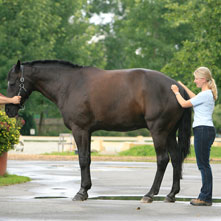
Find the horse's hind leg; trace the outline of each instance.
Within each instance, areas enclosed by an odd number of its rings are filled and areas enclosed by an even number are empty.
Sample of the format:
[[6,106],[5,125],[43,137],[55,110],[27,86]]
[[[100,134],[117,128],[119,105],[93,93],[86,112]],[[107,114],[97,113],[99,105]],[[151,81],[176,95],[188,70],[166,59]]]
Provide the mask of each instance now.
[[92,182],[91,184],[90,168],[91,158],[90,147],[90,143],[91,137],[89,132],[84,130],[82,130],[79,128],[73,130],[73,133],[78,150],[79,161],[81,172],[81,187],[79,191],[75,196],[73,199],[75,201],[82,201],[87,199],[88,198],[88,194],[87,191],[91,188]]
[[171,191],[167,196],[165,200],[165,202],[175,202],[175,196],[180,190],[180,182],[182,166],[181,153],[178,147],[178,145],[176,140],[176,136],[175,134],[173,135],[168,137],[167,144],[168,149],[170,156],[173,168],[173,182]]
[[168,152],[166,148],[166,144],[167,136],[164,134],[153,134],[152,132],[152,135],[156,152],[157,156],[157,170],[153,184],[150,190],[141,200],[141,202],[148,203],[152,202],[153,200],[154,195],[157,195],[159,191],[164,174],[169,161],[169,157]]

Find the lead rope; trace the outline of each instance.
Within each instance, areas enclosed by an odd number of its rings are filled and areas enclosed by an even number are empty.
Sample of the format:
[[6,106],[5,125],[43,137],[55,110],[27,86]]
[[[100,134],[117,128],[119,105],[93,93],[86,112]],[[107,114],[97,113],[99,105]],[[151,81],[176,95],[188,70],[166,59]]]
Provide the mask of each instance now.
[[[26,93],[27,91],[24,86],[24,68],[22,64],[21,66],[21,74],[19,87],[18,96],[21,96],[21,92],[23,89]],[[25,110],[25,105],[20,105],[20,110]]]

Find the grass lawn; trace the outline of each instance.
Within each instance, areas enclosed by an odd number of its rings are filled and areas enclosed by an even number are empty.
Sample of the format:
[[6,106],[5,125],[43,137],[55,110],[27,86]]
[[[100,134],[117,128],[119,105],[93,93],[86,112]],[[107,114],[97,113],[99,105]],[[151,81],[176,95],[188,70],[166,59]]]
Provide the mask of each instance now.
[[[130,156],[139,157],[144,156],[151,157],[155,157],[156,155],[154,147],[151,145],[138,145],[140,146],[135,146],[131,148],[128,150],[120,152],[117,156]],[[217,147],[213,146],[211,149],[211,154],[210,158],[213,159],[221,159],[221,147]],[[47,153],[44,155],[61,155],[66,156],[71,155],[75,155],[75,153],[71,152],[54,152],[52,153]],[[187,161],[190,157],[191,159],[195,158],[195,153],[194,148],[191,144],[191,149],[190,153],[187,158]],[[103,156],[95,151],[93,154],[92,152],[92,156]]]
[[[130,149],[119,153],[120,156],[153,156],[157,155],[155,153],[154,147],[151,145],[140,145],[142,146],[137,146],[133,147]],[[216,158],[216,159],[220,158],[221,160],[221,147],[214,147],[214,145],[211,149],[211,153],[210,157],[211,159]],[[187,158],[195,158],[195,153],[194,148],[191,144],[191,148],[190,153]]]
[[31,180],[29,177],[19,176],[15,175],[5,174],[4,176],[0,176],[0,186],[4,186],[16,184],[27,182]]
[[[154,147],[151,145],[140,145],[142,146],[137,146],[133,147],[130,149],[119,153],[120,156],[153,156],[157,155],[155,153]],[[211,158],[221,158],[221,147],[212,147],[211,150]],[[191,148],[190,153],[188,156],[189,157],[195,157],[195,153],[194,148],[191,144]]]
[[[78,155],[76,154],[72,151],[65,151],[61,152],[57,152],[45,153],[41,155],[55,155],[58,156],[56,155],[61,156],[69,156]],[[102,156],[97,152],[92,152],[91,155],[94,156]]]

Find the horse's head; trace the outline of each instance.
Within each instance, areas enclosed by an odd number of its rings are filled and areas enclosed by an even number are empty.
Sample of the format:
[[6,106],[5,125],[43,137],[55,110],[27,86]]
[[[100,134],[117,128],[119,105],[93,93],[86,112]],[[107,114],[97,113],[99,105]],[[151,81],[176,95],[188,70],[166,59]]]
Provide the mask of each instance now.
[[30,87],[24,75],[24,67],[18,60],[17,64],[12,67],[8,74],[8,81],[7,96],[10,97],[17,96],[17,95],[21,96],[21,103],[19,104],[6,104],[5,107],[6,114],[10,117],[15,117],[18,113],[19,109],[23,107],[25,101],[29,96],[31,93]]

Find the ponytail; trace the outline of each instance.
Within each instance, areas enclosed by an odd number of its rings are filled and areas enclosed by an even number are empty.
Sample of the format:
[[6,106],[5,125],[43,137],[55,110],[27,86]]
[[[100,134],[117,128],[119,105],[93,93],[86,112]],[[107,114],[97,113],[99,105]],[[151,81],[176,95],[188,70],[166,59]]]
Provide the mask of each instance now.
[[212,77],[211,80],[208,81],[208,85],[209,89],[211,89],[213,96],[214,100],[217,100],[218,96],[217,87],[214,79]]

